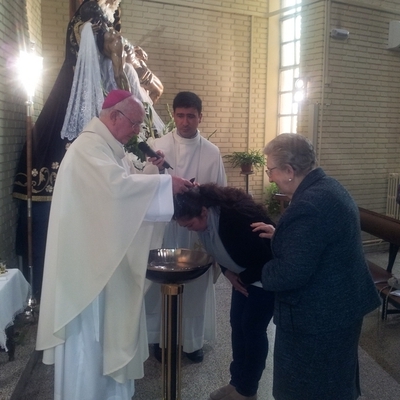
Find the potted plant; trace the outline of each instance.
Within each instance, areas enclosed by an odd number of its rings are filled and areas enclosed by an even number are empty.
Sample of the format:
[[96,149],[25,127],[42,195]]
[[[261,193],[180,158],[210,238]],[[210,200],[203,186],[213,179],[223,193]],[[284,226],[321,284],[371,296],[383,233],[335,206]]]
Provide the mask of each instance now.
[[275,194],[279,194],[279,189],[276,183],[272,182],[266,187],[265,191],[266,195],[265,202],[269,216],[273,219],[276,220],[280,213],[281,212],[280,205],[279,201],[275,198]]
[[267,212],[271,219],[277,222],[280,217],[289,203],[289,200],[286,195],[280,193],[279,189],[275,182],[272,182],[266,187],[265,192],[266,195],[265,200],[265,204],[267,208]]
[[240,166],[243,173],[249,173],[253,171],[253,166],[256,170],[265,165],[265,159],[263,153],[259,150],[247,150],[249,151],[238,152],[234,152],[231,154],[223,156],[230,162],[232,167],[236,167]]

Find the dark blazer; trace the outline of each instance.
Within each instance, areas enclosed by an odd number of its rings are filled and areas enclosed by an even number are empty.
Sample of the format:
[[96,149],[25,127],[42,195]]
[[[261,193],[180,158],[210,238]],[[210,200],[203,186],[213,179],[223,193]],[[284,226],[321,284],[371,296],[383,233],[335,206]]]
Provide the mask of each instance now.
[[[227,252],[235,263],[247,269],[239,274],[241,281],[246,284],[250,284],[261,280],[261,275],[264,264],[272,258],[272,253],[269,239],[264,239],[259,237],[259,233],[252,232],[251,223],[256,222],[264,222],[272,224],[274,223],[264,215],[261,215],[257,218],[251,218],[242,214],[234,210],[227,210],[221,209],[219,220],[219,236]],[[221,265],[223,272],[226,269]]]
[[279,221],[272,240],[273,259],[263,267],[262,280],[264,289],[274,291],[276,296],[274,318],[275,324],[283,329],[304,333],[326,332],[348,326],[379,306],[380,301],[365,260],[362,245],[358,208],[351,196],[340,183],[325,174],[320,167],[309,173],[300,184],[293,196],[291,203]]

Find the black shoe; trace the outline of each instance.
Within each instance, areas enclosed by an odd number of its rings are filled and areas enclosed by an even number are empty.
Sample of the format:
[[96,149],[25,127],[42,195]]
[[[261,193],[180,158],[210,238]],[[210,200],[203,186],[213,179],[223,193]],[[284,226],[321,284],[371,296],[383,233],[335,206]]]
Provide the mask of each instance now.
[[162,350],[159,346],[159,343],[157,343],[153,345],[154,356],[161,364],[162,360]]
[[197,350],[193,352],[189,353],[184,352],[184,353],[188,359],[189,358],[192,362],[196,363],[199,363],[203,361],[204,355],[202,347],[201,349]]

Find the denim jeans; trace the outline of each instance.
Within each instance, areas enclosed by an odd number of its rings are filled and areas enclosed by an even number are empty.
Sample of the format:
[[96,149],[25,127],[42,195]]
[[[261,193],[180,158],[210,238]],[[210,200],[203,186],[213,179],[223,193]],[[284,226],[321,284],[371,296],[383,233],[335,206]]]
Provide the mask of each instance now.
[[232,291],[230,317],[232,350],[233,360],[230,366],[231,379],[230,384],[234,386],[239,393],[245,396],[252,396],[257,393],[259,381],[265,368],[266,360],[268,352],[268,340],[266,331],[268,324],[272,318],[274,306],[274,294],[254,285],[250,285],[247,289],[249,294],[248,297],[233,289]]

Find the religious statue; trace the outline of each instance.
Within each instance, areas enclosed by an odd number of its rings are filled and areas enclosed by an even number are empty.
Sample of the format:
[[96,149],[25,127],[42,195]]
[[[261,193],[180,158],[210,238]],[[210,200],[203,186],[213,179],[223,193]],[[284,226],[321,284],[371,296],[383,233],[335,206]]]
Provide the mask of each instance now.
[[[152,107],[162,94],[163,86],[159,79],[146,67],[147,55],[140,47],[131,45],[120,33],[119,5],[122,0],[84,0],[67,26],[65,59],[51,91],[35,123],[32,134],[32,205],[34,286],[33,292],[39,301],[40,295],[48,219],[52,194],[59,166],[69,146],[81,131],[83,123],[98,114],[105,95],[111,90],[118,88],[129,90],[144,102],[150,111],[157,131],[162,132],[165,126]],[[93,59],[100,59],[101,77],[94,83],[96,96],[87,95],[86,101],[92,103],[83,120],[79,109],[72,110],[78,96],[82,96],[81,86],[77,85],[79,78],[76,73],[80,56],[81,36],[86,22],[90,22],[95,44],[96,57],[89,60],[93,64]],[[27,182],[26,143],[21,154],[14,183],[13,195],[16,199],[27,200]],[[26,256],[27,238],[27,207],[25,201],[20,201],[17,231],[17,254]],[[79,119],[79,124],[74,122]]]
[[[140,46],[134,46],[125,38],[114,27],[110,25],[107,19],[105,10],[101,6],[105,1],[100,0],[98,4],[96,1],[89,1],[83,4],[81,8],[81,18],[83,23],[89,21],[93,24],[94,30],[99,35],[103,35],[102,44],[99,50],[110,59],[112,60],[115,80],[120,89],[131,90],[124,71],[125,64],[128,63],[132,65],[138,74],[140,84],[148,93],[154,105],[163,93],[163,86],[159,78],[152,73],[145,63],[148,59],[147,53]],[[119,0],[115,0],[114,5],[119,4]]]

